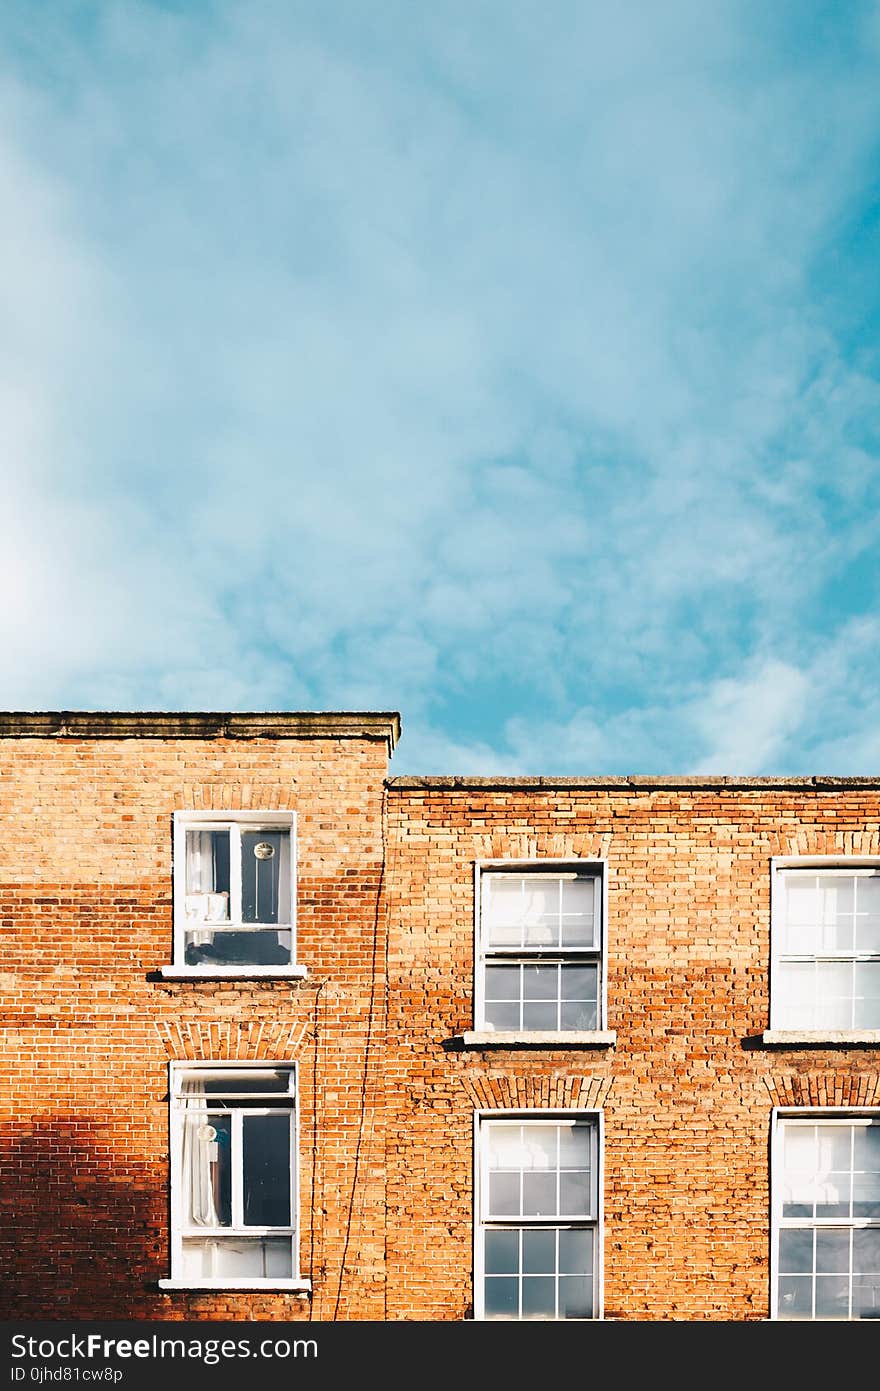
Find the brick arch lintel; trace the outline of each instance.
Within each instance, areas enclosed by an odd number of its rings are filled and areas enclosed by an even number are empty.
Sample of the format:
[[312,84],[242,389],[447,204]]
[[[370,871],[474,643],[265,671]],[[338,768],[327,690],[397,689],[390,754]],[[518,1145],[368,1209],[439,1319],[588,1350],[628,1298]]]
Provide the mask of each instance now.
[[861,1073],[850,1076],[833,1073],[812,1072],[772,1077],[767,1075],[763,1079],[774,1105],[792,1107],[802,1106],[819,1107],[863,1107],[880,1106],[880,1073]]
[[563,1074],[531,1077],[491,1071],[476,1073],[470,1071],[465,1075],[460,1075],[459,1082],[478,1110],[586,1110],[599,1109],[607,1098],[613,1083],[613,1078]]
[[178,1020],[154,1024],[168,1058],[172,1060],[215,1061],[244,1061],[248,1060],[295,1061],[311,1036],[307,1024],[226,1021],[220,1022]]

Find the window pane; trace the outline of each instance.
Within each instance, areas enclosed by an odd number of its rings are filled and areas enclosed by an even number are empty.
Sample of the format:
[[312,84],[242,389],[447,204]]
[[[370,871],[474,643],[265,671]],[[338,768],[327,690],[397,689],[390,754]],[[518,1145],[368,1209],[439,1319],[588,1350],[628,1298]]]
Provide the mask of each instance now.
[[781,1276],[778,1285],[779,1313],[780,1318],[812,1318],[813,1284],[811,1276]]
[[487,965],[486,970],[486,1001],[520,1001],[520,965]]
[[494,1216],[521,1216],[520,1203],[520,1175],[502,1172],[489,1173],[489,1213]]
[[820,897],[815,876],[785,875],[785,913],[784,918],[785,926],[783,949],[788,952],[816,953],[820,942]]
[[487,1277],[485,1281],[485,1312],[487,1318],[500,1317],[517,1318],[519,1314],[519,1278],[497,1277]]
[[539,1217],[554,1216],[558,1214],[557,1199],[557,1173],[524,1172],[523,1177],[523,1215]]
[[561,1167],[569,1169],[577,1168],[589,1171],[591,1164],[591,1149],[592,1127],[582,1124],[559,1126],[559,1160]]
[[185,915],[188,923],[229,921],[229,831],[223,830],[186,830]]
[[563,1002],[561,1012],[562,1029],[581,1030],[590,1030],[598,1027],[598,969],[594,966],[563,966],[561,970]]
[[554,1277],[544,1277],[524,1276],[522,1282],[522,1318],[555,1318],[556,1283]]
[[524,940],[526,944],[539,945],[559,945],[559,880],[548,879],[544,881],[527,880],[523,882],[523,923],[525,931]]
[[558,967],[554,965],[528,965],[523,968],[523,982],[524,998],[531,1001],[546,1000],[555,1001],[558,997],[558,986],[559,982]]
[[779,1269],[781,1274],[794,1274],[813,1273],[814,1230],[810,1229],[784,1229],[780,1231],[779,1258]]
[[822,1274],[830,1274],[840,1272],[848,1272],[850,1267],[850,1232],[846,1230],[829,1230],[817,1229],[816,1234],[816,1272]]
[[291,933],[258,929],[208,932],[204,931],[186,931],[186,964],[210,964],[289,965],[291,961]]
[[522,1268],[524,1273],[533,1274],[554,1274],[556,1269],[556,1229],[550,1230],[524,1231],[522,1237]]
[[817,979],[816,1028],[847,1029],[852,1027],[853,1010],[852,1006],[854,983],[852,963],[817,962]]
[[194,1281],[229,1278],[288,1278],[292,1276],[292,1246],[289,1238],[247,1239],[228,1237],[183,1239],[183,1276]]
[[276,829],[248,829],[241,832],[242,914],[242,921],[263,923],[290,922],[289,880],[290,876],[290,838],[288,830]]
[[853,1231],[853,1281],[852,1316],[862,1318],[880,1318],[880,1228]]
[[870,962],[856,962],[855,967],[855,1007],[854,1026],[859,1029],[880,1028],[880,963]]
[[245,1224],[253,1226],[290,1226],[291,1220],[290,1184],[291,1180],[290,1119],[289,1114],[243,1115],[243,1195]]
[[522,924],[523,918],[522,881],[508,876],[485,876],[481,884],[482,920],[489,945],[498,946],[518,946],[522,944]]
[[862,952],[880,952],[880,874],[869,877],[859,877],[856,881],[856,931],[855,950]]
[[485,1269],[487,1274],[498,1274],[519,1273],[519,1231],[503,1231],[491,1230],[486,1232],[485,1251]]
[[559,1317],[567,1319],[584,1319],[592,1317],[592,1281],[585,1277],[562,1276],[559,1281]]
[[558,1006],[554,1003],[537,1003],[525,1002],[523,1006],[523,1028],[527,1031],[555,1031],[558,1027]]
[[580,1274],[591,1275],[593,1270],[593,1250],[594,1240],[592,1231],[572,1229],[562,1229],[559,1234],[559,1269],[562,1274]]
[[592,879],[573,880],[562,880],[562,921],[561,942],[562,946],[589,946],[598,945],[597,940],[595,916],[596,881]]
[[490,1000],[486,1005],[485,1013],[487,1026],[494,1029],[518,1031],[520,1027],[521,1008],[519,1003],[509,1004]]
[[854,932],[854,879],[833,875],[819,878],[820,918],[820,950],[849,952],[853,950]]
[[814,1023],[815,979],[815,963],[782,962],[779,966],[776,979],[774,1006],[783,1027],[794,1029],[812,1027]]
[[187,1104],[183,1122],[182,1151],[182,1183],[186,1225],[203,1226],[228,1226],[231,1222],[231,1118],[207,1112],[204,1101],[194,1096]]
[[569,1216],[589,1215],[591,1211],[591,1188],[589,1175],[583,1173],[563,1172],[560,1177],[560,1212]]
[[817,1275],[815,1283],[815,1318],[830,1318],[849,1319],[849,1282],[847,1277],[825,1276]]

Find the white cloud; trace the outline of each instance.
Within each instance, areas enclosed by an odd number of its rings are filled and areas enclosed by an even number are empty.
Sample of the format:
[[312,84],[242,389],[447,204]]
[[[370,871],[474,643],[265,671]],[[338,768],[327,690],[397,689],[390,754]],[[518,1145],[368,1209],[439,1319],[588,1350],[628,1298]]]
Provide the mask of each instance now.
[[[758,6],[561,6],[550,25],[544,7],[443,6],[430,10],[218,5],[204,16],[118,2],[80,34],[64,15],[10,5],[2,104],[7,149],[0,198],[17,216],[2,220],[0,361],[5,365],[6,580],[17,600],[0,620],[3,704],[388,705],[402,709],[411,751],[529,772],[758,767],[800,751],[852,759],[853,746],[819,742],[805,713],[806,690],[825,689],[812,657],[824,586],[876,541],[876,382],[841,340],[809,281],[818,257],[863,196],[880,108],[876,48],[864,47],[856,64],[784,45],[798,8],[768,17]],[[826,698],[846,704],[848,680],[840,674]],[[870,617],[873,594],[852,601]]]

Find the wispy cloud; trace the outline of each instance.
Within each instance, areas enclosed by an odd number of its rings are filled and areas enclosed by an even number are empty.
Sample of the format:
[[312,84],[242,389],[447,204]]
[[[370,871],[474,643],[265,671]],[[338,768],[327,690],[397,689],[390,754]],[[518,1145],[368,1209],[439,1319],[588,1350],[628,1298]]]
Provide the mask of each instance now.
[[5,585],[16,600],[0,609],[0,700],[9,705],[396,707],[405,715],[397,771],[762,771],[827,757],[850,766],[874,749],[861,713],[875,672],[878,423],[874,206],[880,126],[880,26],[870,5],[832,16],[824,4],[519,5],[337,6],[111,3],[95,11],[11,1],[0,16],[0,271]]

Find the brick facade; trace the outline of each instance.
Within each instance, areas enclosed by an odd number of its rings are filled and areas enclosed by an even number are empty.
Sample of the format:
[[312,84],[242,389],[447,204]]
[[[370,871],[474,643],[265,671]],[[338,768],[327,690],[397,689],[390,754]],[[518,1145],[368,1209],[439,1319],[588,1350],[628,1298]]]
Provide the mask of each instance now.
[[[773,856],[880,856],[880,781],[871,779],[528,779],[386,778],[397,716],[0,716],[3,1087],[0,1097],[2,1268],[8,1314],[27,1318],[457,1320],[473,1316],[474,1112],[602,1111],[604,1126],[604,1317],[623,1320],[761,1320],[769,1317],[769,1132],[773,1106],[880,1106],[880,1044],[769,1044],[770,862]],[[299,1070],[300,1265],[310,1291],[163,1290],[169,1259],[168,1061],[295,1060]],[[474,862],[601,859],[607,871],[607,1025],[615,1040],[499,1047],[467,1044],[474,1025]],[[297,959],[307,967],[305,978],[209,979],[164,976],[171,950],[173,812],[220,810],[297,811]]]

